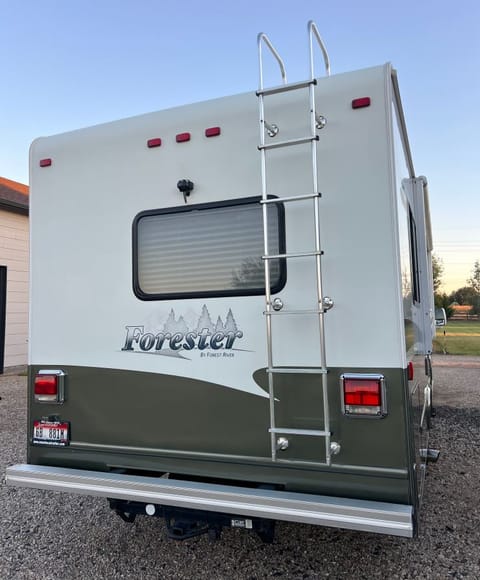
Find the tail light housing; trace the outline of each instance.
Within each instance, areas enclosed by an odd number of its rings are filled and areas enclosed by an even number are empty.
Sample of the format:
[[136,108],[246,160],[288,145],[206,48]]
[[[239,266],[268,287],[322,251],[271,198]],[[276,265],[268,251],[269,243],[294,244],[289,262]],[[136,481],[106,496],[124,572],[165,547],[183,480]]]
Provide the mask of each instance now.
[[412,362],[410,361],[407,368],[408,370],[407,372],[408,376],[408,380],[411,381],[414,379],[414,367]]
[[342,412],[346,415],[352,416],[375,417],[384,417],[387,413],[385,380],[384,376],[380,374],[356,373],[347,373],[341,375]]
[[65,399],[65,373],[61,370],[53,369],[49,369],[45,370],[39,370],[35,376],[33,389],[34,399],[36,402],[45,403],[63,403]]

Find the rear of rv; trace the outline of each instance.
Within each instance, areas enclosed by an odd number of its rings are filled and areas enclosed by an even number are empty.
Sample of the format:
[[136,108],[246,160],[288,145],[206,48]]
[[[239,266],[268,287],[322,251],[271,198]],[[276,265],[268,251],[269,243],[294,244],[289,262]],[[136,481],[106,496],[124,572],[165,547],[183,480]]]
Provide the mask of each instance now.
[[[394,73],[389,65],[319,79],[302,90],[235,96],[154,113],[35,141],[31,150],[31,327],[28,399],[28,464],[8,468],[9,484],[107,497],[120,515],[146,513],[184,521],[189,513],[209,527],[228,524],[262,529],[276,519],[407,536],[414,534],[426,454],[432,383],[430,363],[432,315],[426,182],[414,174]],[[312,156],[312,139],[292,145],[311,133],[310,86],[313,91],[319,120]],[[189,536],[181,526],[173,527],[175,537]],[[280,130],[270,138],[266,121]],[[263,116],[259,116],[258,99],[263,99]]]

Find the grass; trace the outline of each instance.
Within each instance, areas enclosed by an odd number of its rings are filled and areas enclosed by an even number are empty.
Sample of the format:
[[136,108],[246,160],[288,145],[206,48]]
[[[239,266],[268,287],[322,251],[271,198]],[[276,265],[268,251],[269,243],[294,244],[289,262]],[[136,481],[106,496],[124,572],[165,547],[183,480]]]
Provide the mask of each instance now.
[[445,353],[456,355],[467,355],[480,356],[480,321],[466,321],[449,321],[445,327],[437,327],[437,333],[433,343],[433,351],[440,354]]

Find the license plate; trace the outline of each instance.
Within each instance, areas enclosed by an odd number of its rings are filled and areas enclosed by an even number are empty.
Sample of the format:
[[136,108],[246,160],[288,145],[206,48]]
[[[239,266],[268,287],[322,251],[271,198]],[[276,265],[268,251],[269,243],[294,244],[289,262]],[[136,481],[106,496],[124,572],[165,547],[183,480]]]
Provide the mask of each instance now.
[[33,428],[33,443],[36,444],[58,446],[65,446],[69,444],[69,422],[43,421],[34,421]]

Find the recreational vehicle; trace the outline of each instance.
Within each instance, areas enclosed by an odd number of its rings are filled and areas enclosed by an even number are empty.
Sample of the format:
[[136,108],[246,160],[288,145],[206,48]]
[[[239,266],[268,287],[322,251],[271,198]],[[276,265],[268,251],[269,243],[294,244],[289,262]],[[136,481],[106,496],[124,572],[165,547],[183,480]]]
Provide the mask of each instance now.
[[[310,75],[305,81],[289,82],[282,59],[267,35],[259,34],[259,90],[134,117],[37,140],[31,146],[31,297],[28,394],[28,463],[7,468],[6,482],[10,485],[104,497],[123,519],[130,522],[139,514],[164,517],[170,537],[181,539],[206,532],[214,539],[225,525],[255,530],[266,541],[272,540],[274,521],[281,520],[410,537],[416,533],[427,459],[436,455],[428,448],[433,385],[430,355],[435,324],[431,261],[432,248],[426,179],[415,174],[395,70],[388,64],[331,76],[327,53],[314,22],[308,24]],[[314,61],[320,60],[326,71],[316,75]],[[266,83],[275,70],[279,80]]]

